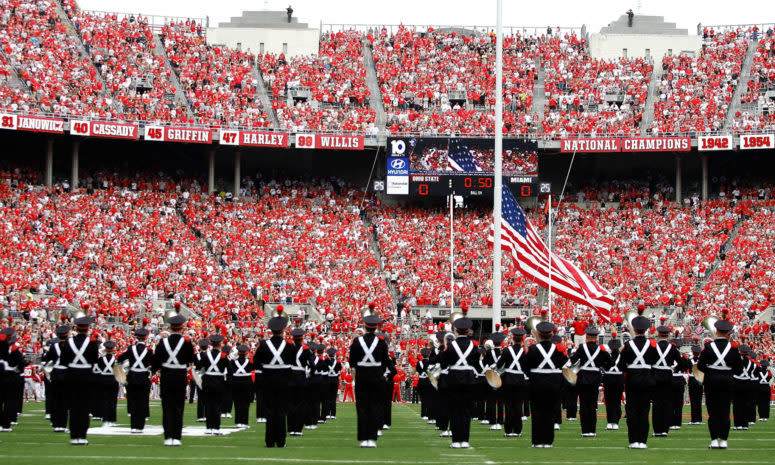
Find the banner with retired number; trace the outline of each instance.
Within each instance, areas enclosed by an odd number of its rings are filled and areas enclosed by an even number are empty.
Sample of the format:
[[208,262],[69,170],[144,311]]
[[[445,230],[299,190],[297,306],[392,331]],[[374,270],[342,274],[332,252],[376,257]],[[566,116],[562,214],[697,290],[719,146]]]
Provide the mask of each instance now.
[[72,120],[70,127],[70,133],[73,135],[121,139],[134,140],[138,138],[138,126],[134,124],[94,121],[84,121]]
[[64,134],[64,119],[10,114],[0,114],[0,128],[4,129],[47,133],[60,134]]
[[730,134],[726,136],[698,136],[698,151],[713,151],[734,150],[734,143],[733,138]]
[[212,134],[211,129],[207,128],[170,127],[157,126],[148,125],[145,129],[145,139],[152,141],[175,142],[189,143],[208,144],[212,143]]
[[775,135],[771,134],[755,135],[757,134],[745,134],[740,136],[740,150],[763,149],[772,149],[775,145]]

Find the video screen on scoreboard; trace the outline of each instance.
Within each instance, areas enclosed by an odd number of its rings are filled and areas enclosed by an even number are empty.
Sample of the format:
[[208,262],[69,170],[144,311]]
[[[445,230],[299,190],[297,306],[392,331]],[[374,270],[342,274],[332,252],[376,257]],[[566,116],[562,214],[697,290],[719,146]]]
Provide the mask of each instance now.
[[[494,139],[433,137],[388,138],[387,193],[392,195],[427,196],[444,196],[452,194],[467,196],[492,196],[494,184]],[[502,169],[504,185],[508,185],[517,197],[532,197],[537,195],[538,158],[536,141],[517,139],[503,139]]]

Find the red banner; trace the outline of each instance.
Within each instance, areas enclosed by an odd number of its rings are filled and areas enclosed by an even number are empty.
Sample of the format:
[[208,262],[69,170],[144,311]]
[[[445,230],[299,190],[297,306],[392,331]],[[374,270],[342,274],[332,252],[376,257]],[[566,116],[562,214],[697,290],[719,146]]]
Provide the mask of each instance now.
[[5,129],[26,131],[59,134],[64,134],[64,119],[30,116],[7,114],[2,114],[0,117],[0,128]]
[[178,127],[146,126],[145,131],[145,139],[153,141],[177,142],[190,143],[208,144],[212,143],[212,134],[211,129]]
[[239,146],[271,147],[286,148],[288,145],[288,133],[240,131],[239,138]]
[[117,123],[113,122],[87,121],[75,121],[71,121],[70,133],[74,135],[98,137],[118,139],[136,140],[138,137],[138,126],[135,124]]
[[645,138],[629,138],[623,140],[622,151],[627,152],[651,152],[674,151],[691,151],[691,139],[688,137],[649,137]]
[[315,148],[320,149],[349,150],[364,150],[365,136],[351,135],[325,135],[315,134]]
[[561,152],[566,153],[600,153],[621,152],[621,139],[613,138],[591,138],[587,139],[561,139]]

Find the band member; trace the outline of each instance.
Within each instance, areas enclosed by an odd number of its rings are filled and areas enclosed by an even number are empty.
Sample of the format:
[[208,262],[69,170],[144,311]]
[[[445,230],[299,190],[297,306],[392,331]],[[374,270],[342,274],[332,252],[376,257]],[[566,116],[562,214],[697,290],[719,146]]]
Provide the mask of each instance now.
[[[201,388],[197,386],[195,381],[192,378],[192,383],[196,392],[197,402],[197,422],[203,423],[206,422],[205,405],[205,400]],[[195,355],[194,364],[198,366],[204,354],[204,353],[208,351],[210,343],[208,338],[204,338],[198,341],[198,351]]]
[[448,386],[449,369],[446,367],[441,367],[440,361],[445,350],[454,338],[452,333],[438,335],[440,342],[439,347],[435,348],[435,352],[431,359],[431,364],[442,368],[438,377],[436,397],[437,401],[435,411],[436,429],[441,431],[440,437],[451,437],[450,424],[450,398]]
[[222,398],[226,390],[226,379],[229,363],[227,357],[221,350],[221,345],[224,339],[222,335],[214,334],[208,339],[212,348],[204,353],[197,365],[197,369],[203,371],[202,382],[202,391],[205,402],[206,427],[205,434],[218,435],[223,433],[220,431]]
[[377,433],[380,426],[377,422],[382,405],[380,396],[382,387],[384,383],[384,370],[388,363],[388,345],[374,334],[381,321],[379,317],[372,315],[364,317],[365,335],[355,338],[350,348],[349,364],[355,371],[355,386],[357,421],[357,439],[360,443],[360,447],[372,448],[376,447]]
[[[255,407],[256,415],[256,423],[266,423],[267,414],[265,406],[264,391],[264,379],[262,370],[256,366],[254,359],[254,380],[256,408]],[[260,338],[257,343],[255,348],[256,352],[265,341]],[[263,332],[261,336],[263,339]]]
[[[691,416],[689,424],[692,425],[698,425],[702,424],[702,404],[703,388],[701,383],[696,378],[693,371],[691,369],[689,372],[688,386]],[[692,353],[689,362],[693,365],[697,365],[701,350],[700,346],[694,344],[691,348]]]
[[699,370],[704,373],[704,380],[703,385],[705,393],[708,416],[708,423],[711,440],[709,448],[714,449],[718,448],[727,449],[730,424],[730,408],[733,385],[732,377],[733,373],[740,373],[742,369],[742,360],[738,351],[729,340],[730,334],[733,326],[728,320],[720,320],[715,323],[716,339],[705,344],[697,365]]
[[304,342],[305,331],[300,328],[296,328],[291,333],[293,339],[294,361],[290,366],[291,372],[288,389],[289,394],[289,398],[294,400],[289,405],[287,418],[288,432],[289,436],[295,436],[299,437],[303,436],[304,419],[308,416],[308,412],[311,407],[308,404],[308,400],[305,395],[305,391],[307,383],[307,371],[310,365],[313,356],[309,348]]
[[180,315],[173,315],[168,318],[170,334],[157,345],[153,360],[153,372],[160,371],[160,389],[162,409],[162,419],[166,446],[181,446],[185,397],[188,369],[194,361],[194,348],[188,337],[182,335],[186,318]]
[[325,423],[321,416],[321,400],[322,396],[321,392],[324,385],[324,378],[326,377],[328,369],[328,363],[323,354],[325,347],[323,344],[312,343],[311,348],[313,356],[310,366],[309,383],[308,382],[307,398],[309,405],[307,413],[306,429],[317,429],[318,422]]
[[[381,430],[388,430],[392,424],[392,402],[393,382],[394,378],[397,374],[396,363],[396,359],[393,351],[389,351],[387,362],[383,376],[382,403],[382,407],[378,421],[378,426],[381,422]],[[389,336],[383,333],[379,336],[389,344]],[[381,431],[378,431],[378,436],[382,435]]]
[[68,393],[69,425],[71,441],[71,445],[88,445],[86,437],[89,426],[89,410],[90,402],[93,397],[93,367],[98,358],[98,343],[95,338],[90,338],[88,334],[92,319],[88,317],[82,317],[75,320],[77,334],[68,340],[62,350],[61,363],[67,366],[66,382]]
[[552,448],[555,434],[554,430],[555,408],[559,401],[559,388],[563,378],[561,369],[568,361],[567,356],[562,353],[552,341],[552,336],[556,326],[552,322],[542,321],[535,327],[539,334],[539,342],[530,348],[522,365],[529,378],[529,384],[532,418],[532,446],[539,448]]
[[116,422],[117,399],[119,387],[114,372],[114,367],[117,360],[115,355],[116,349],[116,342],[108,340],[104,343],[105,355],[99,358],[95,367],[95,373],[97,377],[97,384],[99,391],[98,400],[103,423],[102,426],[115,426]]
[[15,417],[18,413],[18,408],[16,404],[17,391],[16,386],[18,375],[24,369],[27,364],[16,341],[15,330],[11,328],[5,328],[0,333],[0,432],[12,432],[11,427]]
[[341,363],[337,360],[336,353],[336,349],[332,347],[328,349],[327,354],[330,362],[326,380],[326,391],[324,407],[324,419],[336,419],[336,406],[339,388],[339,377],[342,367]]
[[129,347],[118,357],[117,362],[123,364],[128,364],[126,392],[129,408],[131,433],[142,433],[146,420],[149,416],[150,374],[150,370],[153,360],[153,352],[146,346],[145,341],[149,333],[146,328],[138,328],[134,333],[137,343]]
[[50,419],[54,432],[65,432],[68,422],[68,393],[66,379],[67,366],[61,362],[62,352],[64,348],[68,343],[70,328],[68,325],[59,325],[55,331],[57,336],[49,351],[43,356],[43,362],[52,369],[50,375],[51,381],[49,390],[51,394],[50,399],[51,417]]
[[660,325],[657,329],[658,340],[655,348],[657,352],[657,362],[652,366],[655,384],[653,400],[653,408],[652,421],[655,437],[666,437],[673,417],[673,397],[672,393],[673,369],[674,365],[681,364],[682,368],[684,361],[677,350],[668,340],[670,333],[670,327]]
[[[504,421],[504,404],[503,391],[499,389],[495,389],[486,383],[486,379],[484,379],[485,399],[486,397],[485,408],[485,415],[490,424],[490,430],[502,430]],[[492,341],[493,347],[487,349],[482,361],[483,367],[488,368],[496,365],[502,353],[501,345],[507,336],[499,331],[491,334],[490,340]],[[484,372],[481,376],[484,377]]]
[[505,414],[504,437],[521,437],[523,424],[522,419],[522,406],[527,390],[527,381],[521,364],[525,353],[522,345],[525,332],[523,328],[515,328],[511,330],[513,344],[504,350],[498,360],[496,368],[503,371],[501,376],[502,382],[501,390],[503,391],[502,397],[505,405]]
[[673,370],[671,382],[672,410],[669,420],[669,430],[681,430],[685,394],[686,388],[686,381],[685,377],[688,370],[692,367],[691,363],[680,351],[682,344],[681,340],[676,339],[670,342],[674,346],[674,350],[678,355],[678,360],[673,366]]
[[254,392],[253,379],[252,381],[253,364],[251,360],[246,356],[249,349],[247,345],[241,344],[237,346],[238,356],[236,360],[231,360],[229,370],[229,378],[235,410],[235,426],[247,428],[250,404],[253,398]]
[[[227,382],[225,390],[223,395],[221,399],[221,418],[232,418],[231,409],[232,411],[233,400],[231,386],[228,379],[228,373],[227,376]],[[221,348],[221,352],[228,358],[232,351],[232,347],[226,344]]]
[[647,441],[649,429],[649,416],[650,404],[655,383],[652,373],[652,367],[659,357],[655,347],[645,336],[645,332],[652,325],[646,317],[639,316],[634,318],[631,323],[633,328],[634,337],[623,347],[619,361],[619,369],[625,374],[626,406],[626,416],[628,429],[629,449],[647,449]]
[[764,422],[768,421],[770,412],[770,399],[771,393],[770,388],[773,378],[773,374],[769,369],[770,365],[768,360],[762,360],[760,364],[759,378],[756,397],[756,402],[758,407],[759,421]]
[[748,430],[749,426],[749,414],[748,403],[752,393],[749,388],[750,384],[750,373],[754,364],[749,355],[750,347],[742,343],[738,348],[739,353],[742,361],[742,368],[739,373],[737,372],[732,376],[734,384],[733,387],[733,408],[734,430]]
[[748,420],[749,426],[756,424],[756,409],[757,403],[756,401],[758,392],[760,367],[757,361],[756,362],[757,355],[754,350],[750,350],[749,355],[751,362],[750,368],[748,372],[749,379],[748,386],[749,396],[746,403],[748,415]]
[[618,366],[621,355],[620,350],[622,342],[618,339],[611,339],[608,344],[612,365],[603,373],[603,383],[604,397],[606,408],[607,425],[606,430],[618,430],[622,412],[621,406],[624,387],[624,376]]
[[592,327],[586,327],[586,342],[579,346],[571,358],[571,364],[580,364],[580,369],[577,379],[577,385],[580,398],[580,416],[582,437],[595,437],[597,420],[597,400],[602,377],[601,370],[606,370],[612,366],[611,356],[598,344],[599,329]]
[[459,317],[453,325],[458,336],[450,342],[446,350],[442,353],[440,361],[442,367],[449,370],[448,380],[449,400],[451,409],[450,420],[450,428],[452,436],[451,448],[471,448],[469,443],[471,416],[471,390],[475,380],[475,371],[474,366],[478,364],[480,360],[476,344],[467,336],[474,323],[466,317]]
[[277,316],[270,319],[268,327],[272,333],[272,337],[258,348],[254,356],[254,362],[257,369],[261,369],[264,377],[264,396],[267,419],[265,438],[266,447],[286,447],[286,422],[287,410],[290,400],[288,396],[288,388],[291,375],[291,367],[295,362],[296,351],[292,344],[288,344],[282,337],[288,321],[283,316]]

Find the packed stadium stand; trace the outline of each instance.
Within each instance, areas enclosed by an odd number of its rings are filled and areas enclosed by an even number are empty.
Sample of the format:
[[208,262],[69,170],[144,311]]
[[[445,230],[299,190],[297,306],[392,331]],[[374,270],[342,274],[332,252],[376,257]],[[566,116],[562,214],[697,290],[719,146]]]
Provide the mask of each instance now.
[[[131,328],[146,318],[158,330],[169,307],[189,312],[192,336],[219,333],[235,338],[262,338],[267,315],[279,305],[312,309],[297,322],[345,353],[349,337],[360,325],[361,311],[371,303],[388,322],[383,328],[404,355],[426,342],[428,333],[449,328],[442,320],[421,312],[465,304],[490,310],[492,299],[491,205],[474,201],[454,213],[454,300],[450,288],[450,224],[444,199],[397,199],[367,190],[386,171],[386,141],[371,137],[377,152],[357,147],[361,165],[337,151],[296,150],[322,143],[314,138],[285,140],[271,149],[233,148],[220,129],[268,134],[333,133],[373,136],[493,136],[495,129],[495,38],[492,32],[457,28],[381,27],[333,30],[320,34],[318,54],[296,56],[253,52],[210,43],[201,21],[178,19],[153,26],[146,16],[84,11],[72,0],[0,0],[0,121],[9,146],[0,163],[0,310],[16,322],[40,320],[44,331],[81,310],[98,316],[97,329],[127,345]],[[704,28],[701,53],[650,57],[596,58],[582,30],[510,31],[504,39],[504,135],[532,140],[530,150],[507,150],[503,170],[511,174],[552,179],[556,194],[568,167],[557,169],[558,148],[547,143],[575,137],[622,140],[639,136],[687,135],[687,150],[666,152],[677,168],[676,182],[649,182],[633,167],[613,174],[614,166],[628,163],[591,154],[575,185],[572,180],[552,227],[554,250],[613,293],[619,331],[623,312],[642,306],[653,319],[668,318],[689,337],[704,316],[725,311],[742,330],[762,325],[775,302],[772,215],[775,208],[771,177],[749,182],[760,155],[730,155],[745,133],[755,133],[766,157],[772,155],[775,48],[772,27],[730,26]],[[150,133],[125,142],[96,140],[72,123],[81,119],[131,123],[138,133],[153,126],[205,128],[205,145],[181,144],[155,148]],[[547,292],[518,272],[506,256],[502,290],[504,307],[537,316],[548,306]],[[59,117],[68,124],[45,135],[13,132],[18,116]],[[708,153],[691,151],[703,132],[732,140],[708,174]],[[559,296],[553,301],[552,318],[563,325],[577,316],[592,320],[597,316]],[[424,171],[452,171],[450,149],[439,149],[424,158],[408,158]],[[544,238],[549,231],[543,194],[527,201],[529,218]],[[702,166],[702,188],[681,190],[681,160]],[[493,150],[476,146],[467,151],[478,174],[494,170]],[[155,170],[134,159],[144,151],[160,158],[181,156],[179,165]],[[41,351],[31,329],[23,327],[20,339],[31,353]],[[215,170],[233,172],[234,187],[214,186]],[[78,169],[79,146],[95,167]],[[343,172],[332,178],[317,172],[325,167]],[[36,155],[45,142],[43,176]],[[731,183],[725,170],[734,170],[744,181]],[[269,173],[277,165],[293,173]],[[770,339],[760,343],[772,355]],[[377,119],[384,108],[384,127]]]

